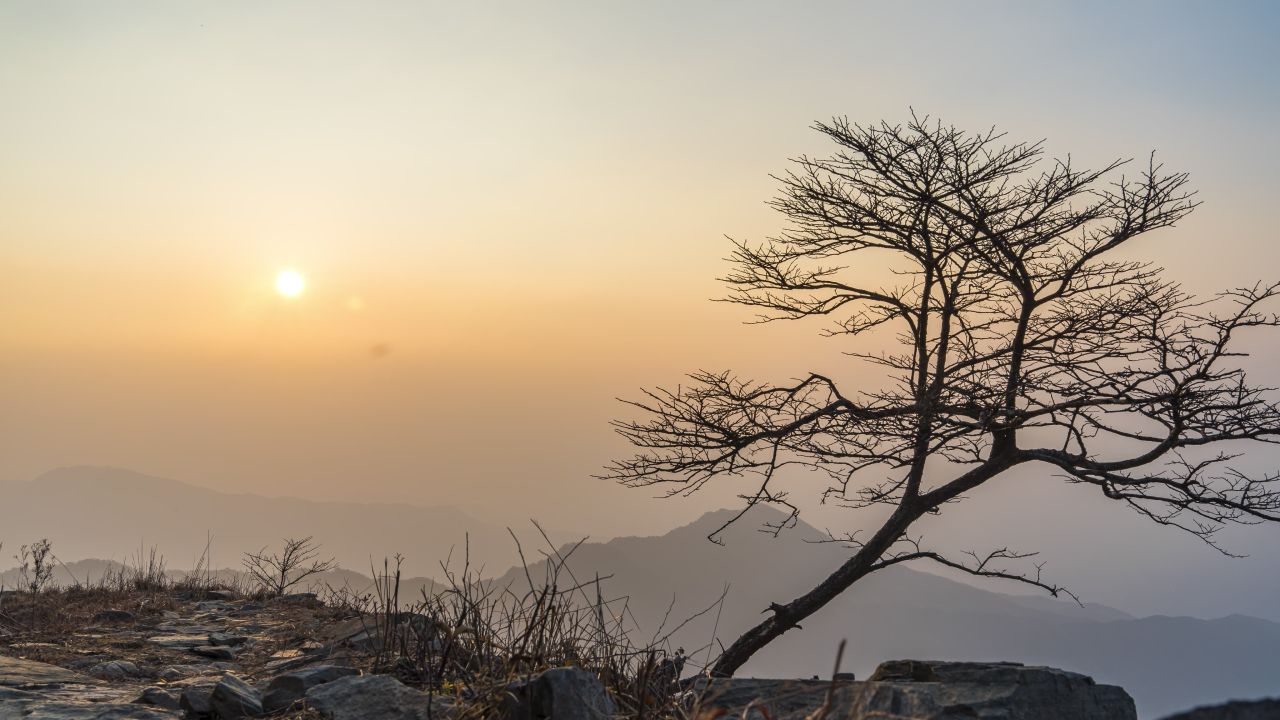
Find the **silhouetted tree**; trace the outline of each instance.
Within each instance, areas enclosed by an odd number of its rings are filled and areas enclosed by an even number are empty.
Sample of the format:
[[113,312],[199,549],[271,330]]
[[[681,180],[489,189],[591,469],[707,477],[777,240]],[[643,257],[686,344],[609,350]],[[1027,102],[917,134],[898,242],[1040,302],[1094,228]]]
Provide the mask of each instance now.
[[788,469],[807,469],[830,478],[822,499],[855,508],[888,506],[871,529],[830,540],[849,544],[852,555],[817,587],[783,604],[728,647],[711,670],[729,676],[753,654],[870,573],[900,562],[926,559],[970,573],[1027,582],[1055,594],[1066,591],[1009,562],[1030,556],[1009,550],[951,556],[907,534],[914,522],[1021,464],[1048,468],[1071,482],[1088,484],[1155,522],[1180,527],[1211,543],[1221,525],[1280,519],[1275,475],[1252,476],[1229,464],[1251,442],[1272,442],[1280,433],[1280,407],[1235,364],[1241,330],[1278,323],[1259,306],[1277,294],[1278,285],[1256,285],[1197,299],[1161,277],[1161,269],[1133,258],[1130,240],[1178,222],[1197,206],[1183,173],[1166,173],[1153,160],[1135,178],[1116,177],[1123,161],[1095,170],[1076,169],[1069,160],[1044,161],[1042,143],[1007,144],[997,131],[971,134],[914,116],[908,124],[860,126],[841,119],[815,126],[839,147],[830,158],[796,160],[772,205],[789,220],[786,232],[759,245],[734,242],[729,300],[758,309],[762,320],[828,318],[830,335],[859,336],[890,350],[849,353],[886,370],[884,385],[853,393],[817,372],[782,387],[742,380],[729,373],[696,372],[690,386],[646,391],[641,419],[614,423],[639,453],[609,466],[605,476],[631,486],[668,486],[672,495],[692,492],[719,478],[753,477],[742,512],[761,502],[786,506],[791,514],[771,532],[793,525],[799,511],[780,486]]

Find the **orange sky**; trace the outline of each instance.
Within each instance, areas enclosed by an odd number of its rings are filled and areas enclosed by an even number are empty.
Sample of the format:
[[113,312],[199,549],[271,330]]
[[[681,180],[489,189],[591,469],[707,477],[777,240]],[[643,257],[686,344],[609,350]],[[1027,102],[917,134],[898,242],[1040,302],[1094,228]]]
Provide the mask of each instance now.
[[[805,327],[743,327],[748,311],[712,302],[730,236],[756,239],[781,227],[765,203],[789,156],[826,149],[808,124],[840,113],[862,121],[903,118],[911,106],[975,130],[997,123],[1017,139],[1047,137],[1049,150],[1090,164],[1158,149],[1170,167],[1189,171],[1206,204],[1183,226],[1148,242],[1150,254],[1195,288],[1252,281],[1280,266],[1271,208],[1278,193],[1276,14],[1260,4],[1211,15],[1208,5],[1017,4],[874,6],[811,3],[800,10],[742,4],[453,4],[0,2],[0,343],[0,479],[26,479],[61,464],[110,464],[235,491],[487,507],[505,518],[533,515],[590,533],[664,530],[732,493],[688,503],[659,503],[588,477],[623,449],[606,425],[639,386],[676,382],[685,370],[729,367],[772,381],[840,365],[840,349]],[[273,292],[274,275],[288,265],[307,275],[308,292],[290,301]]]

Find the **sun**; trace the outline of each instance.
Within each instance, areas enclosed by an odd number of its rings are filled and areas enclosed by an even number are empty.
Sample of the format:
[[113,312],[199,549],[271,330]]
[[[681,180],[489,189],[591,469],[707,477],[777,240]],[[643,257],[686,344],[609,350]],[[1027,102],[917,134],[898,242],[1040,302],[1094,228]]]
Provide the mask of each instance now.
[[283,296],[292,298],[298,296],[304,291],[306,284],[304,277],[298,272],[292,269],[280,270],[276,277],[275,284],[278,293]]

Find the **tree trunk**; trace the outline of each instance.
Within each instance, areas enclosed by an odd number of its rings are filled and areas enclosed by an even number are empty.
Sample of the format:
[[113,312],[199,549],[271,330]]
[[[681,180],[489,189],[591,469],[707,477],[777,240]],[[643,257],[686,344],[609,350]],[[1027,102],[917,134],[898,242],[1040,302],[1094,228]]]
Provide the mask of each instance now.
[[[869,541],[854,555],[814,589],[784,605],[771,605],[773,615],[749,630],[732,643],[711,668],[711,676],[730,677],[757,651],[817,611],[846,590],[855,582],[876,569],[876,564],[913,523],[927,511],[949,501],[1026,459],[1007,449],[988,459],[986,463],[965,473],[944,486],[901,504]],[[1016,440],[1011,432],[1009,446],[1016,447]]]
[[843,592],[855,582],[873,571],[875,564],[920,514],[900,506],[873,537],[855,554],[825,580],[810,591],[784,605],[773,604],[770,609],[774,614],[746,632],[731,644],[713,665],[710,672],[713,677],[731,677],[752,655],[814,613]]

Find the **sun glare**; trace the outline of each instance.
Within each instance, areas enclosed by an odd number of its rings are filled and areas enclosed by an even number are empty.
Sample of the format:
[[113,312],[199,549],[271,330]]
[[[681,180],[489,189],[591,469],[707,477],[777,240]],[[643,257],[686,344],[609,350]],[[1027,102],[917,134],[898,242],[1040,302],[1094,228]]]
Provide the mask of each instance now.
[[276,277],[275,284],[278,293],[286,297],[297,297],[304,291],[306,283],[302,275],[296,271],[291,269],[286,269],[279,272]]

